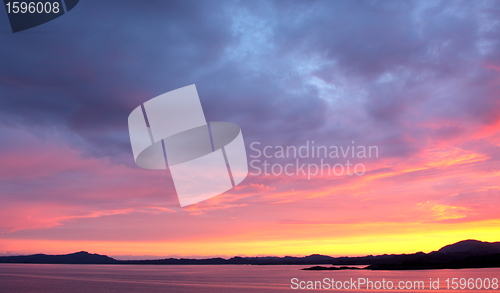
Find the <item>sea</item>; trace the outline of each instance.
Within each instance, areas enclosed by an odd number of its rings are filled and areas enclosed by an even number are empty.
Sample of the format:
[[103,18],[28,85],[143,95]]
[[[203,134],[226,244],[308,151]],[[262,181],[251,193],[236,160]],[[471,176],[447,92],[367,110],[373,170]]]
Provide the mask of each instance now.
[[308,266],[286,265],[270,265],[266,266],[244,265],[74,265],[49,264],[0,264],[0,293],[89,293],[168,292],[191,293],[198,292],[209,293],[234,292],[238,293],[255,292],[309,292],[313,291],[356,292],[500,292],[498,281],[500,277],[500,268],[441,270],[397,271],[344,270],[336,271],[305,271],[300,269]]

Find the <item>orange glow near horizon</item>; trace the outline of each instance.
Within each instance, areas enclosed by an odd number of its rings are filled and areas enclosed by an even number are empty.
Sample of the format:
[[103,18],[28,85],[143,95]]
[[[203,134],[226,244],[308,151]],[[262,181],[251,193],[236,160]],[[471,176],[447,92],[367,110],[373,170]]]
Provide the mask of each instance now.
[[131,255],[135,256],[148,255],[152,256],[205,257],[260,256],[304,256],[312,254],[318,254],[334,256],[361,256],[370,255],[412,253],[422,251],[426,253],[437,250],[443,246],[467,239],[474,239],[482,241],[495,242],[500,238],[500,233],[497,228],[500,221],[491,221],[464,227],[457,227],[430,232],[424,232],[431,227],[424,227],[421,232],[416,225],[411,229],[404,228],[409,232],[393,234],[382,232],[385,227],[371,227],[372,235],[358,235],[353,237],[302,239],[290,239],[259,241],[244,239],[237,241],[215,239],[202,241],[175,242],[161,241],[152,242],[104,241],[60,241],[15,239],[3,240],[0,244],[1,251],[16,251],[22,254],[44,253],[49,254],[63,254],[84,251],[112,256],[117,255]]
[[[489,132],[478,140],[470,139],[469,144],[479,146],[465,148],[461,142],[453,141],[446,142],[434,141],[406,160],[383,157],[366,162],[366,173],[362,176],[319,176],[309,179],[305,176],[250,176],[240,185],[231,191],[195,205],[180,209],[168,178],[162,173],[112,163],[105,159],[89,158],[65,145],[45,143],[33,136],[29,145],[38,151],[14,150],[0,154],[0,165],[12,167],[12,173],[3,168],[2,173],[7,179],[37,180],[43,182],[58,174],[78,174],[64,175],[57,185],[39,183],[32,201],[16,201],[16,190],[12,190],[12,200],[4,202],[0,209],[0,254],[31,254],[35,253],[60,254],[81,251],[110,255],[201,256],[233,256],[284,255],[301,256],[315,254],[338,256],[353,256],[426,252],[466,239],[474,239],[493,242],[500,240],[500,216],[496,207],[500,204],[500,169],[493,153],[483,150],[499,148],[497,132]],[[15,165],[22,158],[27,159],[23,164]],[[57,164],[48,164],[57,159]]]

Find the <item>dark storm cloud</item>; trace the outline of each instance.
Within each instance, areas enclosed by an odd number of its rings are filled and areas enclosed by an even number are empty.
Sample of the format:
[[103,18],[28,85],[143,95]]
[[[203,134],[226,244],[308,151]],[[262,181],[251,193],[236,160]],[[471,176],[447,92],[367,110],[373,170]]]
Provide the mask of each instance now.
[[[357,123],[363,125],[367,131],[363,134],[366,138],[373,128],[365,127],[364,121],[376,126],[380,144],[388,142],[387,137],[397,137],[408,136],[410,140],[398,139],[398,147],[420,149],[419,141],[429,135],[418,129],[427,122],[463,123],[464,117],[472,124],[491,124],[498,121],[500,107],[496,82],[499,70],[485,68],[485,62],[498,64],[499,60],[496,56],[499,48],[497,18],[498,2],[483,2],[365,1],[357,2],[351,1],[332,4],[318,3],[310,6],[302,5],[301,13],[287,11],[278,17],[280,25],[277,39],[283,52],[296,55],[297,59],[306,58],[315,52],[323,58],[325,64],[312,74],[330,84],[339,84],[342,78],[350,80],[352,86],[362,89],[364,96],[360,102],[355,102],[356,97],[342,97],[353,100],[350,106],[363,108],[365,115]],[[356,129],[356,123],[352,123],[345,131]],[[333,105],[332,109],[334,113],[337,105]],[[395,139],[390,139],[389,146]],[[406,142],[413,146],[405,146]]]
[[95,155],[130,154],[126,117],[139,104],[164,92],[195,83],[208,121],[234,121],[242,126],[247,142],[254,140],[296,145],[315,138],[331,142],[365,141],[386,146],[386,155],[408,156],[422,148],[426,137],[437,134],[433,129],[430,133],[418,127],[426,121],[454,120],[457,116],[488,124],[498,120],[498,95],[494,82],[498,72],[483,66],[498,64],[498,28],[492,25],[497,2],[337,1],[260,1],[250,2],[228,1],[82,1],[72,12],[40,27],[16,34],[2,33],[0,79],[0,123],[44,128],[54,126],[68,132],[68,140],[82,148],[89,148]]
[[[130,3],[119,1],[105,3],[86,1],[62,19],[28,31],[16,34],[3,34],[1,43],[2,65],[0,72],[1,92],[0,103],[2,122],[8,124],[59,126],[80,135],[97,146],[107,142],[128,144],[126,119],[131,110],[146,100],[164,92],[193,82],[191,77],[198,69],[216,61],[228,39],[227,27],[220,20],[216,10],[211,3],[170,3],[159,2],[155,5],[138,2]],[[113,137],[114,132],[122,132],[118,137]]]

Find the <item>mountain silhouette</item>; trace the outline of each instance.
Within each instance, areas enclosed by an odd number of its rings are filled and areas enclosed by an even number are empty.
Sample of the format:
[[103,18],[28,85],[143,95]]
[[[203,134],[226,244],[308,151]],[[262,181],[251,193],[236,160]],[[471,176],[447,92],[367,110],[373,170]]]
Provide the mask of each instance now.
[[115,264],[119,262],[119,261],[104,255],[95,254],[91,254],[82,250],[81,252],[63,255],[51,255],[39,254],[23,256],[10,256],[0,257],[0,263],[26,263],[49,264]]
[[491,254],[500,253],[500,242],[495,242],[491,243],[487,242],[483,242],[475,240],[465,240],[449,245],[445,246],[437,251],[443,253],[448,253],[465,252],[477,254]]
[[[227,259],[222,258],[192,259],[183,258],[179,259],[173,258],[150,260],[117,260],[105,255],[93,254],[83,251],[75,253],[62,255],[51,255],[39,254],[23,256],[8,256],[0,257],[0,263],[25,263],[48,264],[114,264],[125,265],[129,264],[142,265],[326,265],[368,265],[367,270],[405,270],[438,269],[477,268],[500,267],[500,242],[491,243],[474,240],[464,240],[444,247],[436,251],[428,253],[418,252],[413,254],[387,255],[356,257],[337,257],[315,254],[303,257],[294,257],[290,256],[280,257],[234,257]],[[311,270],[321,270],[320,266]],[[324,268],[333,270],[338,268]]]

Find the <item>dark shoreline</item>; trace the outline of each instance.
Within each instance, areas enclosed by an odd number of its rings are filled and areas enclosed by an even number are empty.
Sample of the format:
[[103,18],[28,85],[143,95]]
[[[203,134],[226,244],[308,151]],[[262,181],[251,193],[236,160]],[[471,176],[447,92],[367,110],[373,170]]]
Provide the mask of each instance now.
[[[474,240],[464,240],[429,253],[418,252],[413,254],[387,255],[356,257],[334,257],[315,254],[303,257],[234,257],[227,259],[222,258],[194,259],[181,258],[181,259],[172,258],[152,260],[117,260],[106,255],[92,254],[84,251],[65,255],[51,255],[39,254],[23,256],[6,256],[0,257],[0,263],[49,264],[103,264],[126,265],[305,265],[314,265],[315,267],[306,268],[303,270],[337,270],[360,269],[348,266],[361,265],[366,265],[365,270],[420,270],[443,269],[488,268],[500,267],[500,242],[491,243]],[[336,267],[322,267],[318,265],[332,265]]]

